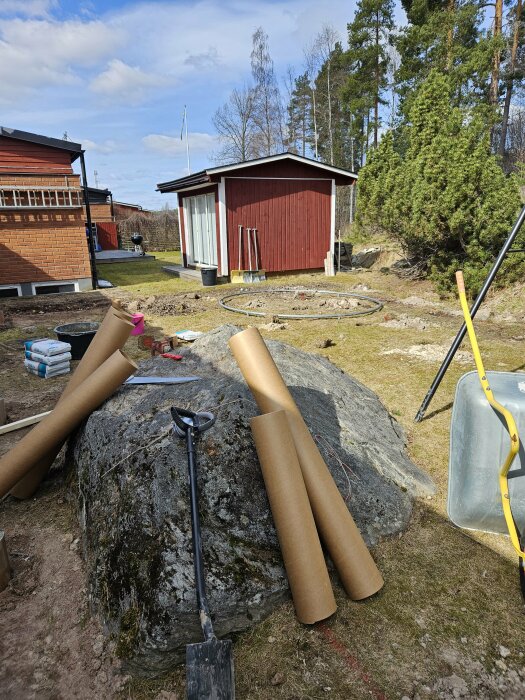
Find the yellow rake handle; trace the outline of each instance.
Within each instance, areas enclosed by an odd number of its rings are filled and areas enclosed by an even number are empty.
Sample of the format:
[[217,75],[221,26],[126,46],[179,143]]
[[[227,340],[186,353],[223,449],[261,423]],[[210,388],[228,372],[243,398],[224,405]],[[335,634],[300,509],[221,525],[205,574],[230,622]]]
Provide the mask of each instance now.
[[525,553],[521,548],[518,534],[511,508],[507,476],[513,461],[519,450],[520,441],[516,425],[512,414],[494,398],[492,390],[487,379],[475,333],[465,292],[463,273],[458,270],[456,277],[460,301],[470,342],[472,347],[475,363],[482,388],[490,405],[505,419],[510,438],[510,449],[505,461],[499,472],[499,484],[504,515],[512,544],[520,557],[525,557]]

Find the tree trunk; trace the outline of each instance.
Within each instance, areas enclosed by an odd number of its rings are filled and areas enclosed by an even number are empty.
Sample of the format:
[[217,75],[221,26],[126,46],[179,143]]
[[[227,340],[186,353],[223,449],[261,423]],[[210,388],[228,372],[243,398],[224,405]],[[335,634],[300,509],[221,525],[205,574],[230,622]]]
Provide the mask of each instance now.
[[448,0],[447,10],[448,14],[448,18],[449,24],[447,32],[447,46],[446,69],[448,73],[452,69],[453,59],[453,48],[454,24],[455,0]]
[[517,54],[519,43],[521,18],[522,12],[522,0],[517,0],[513,29],[513,38],[509,65],[505,82],[506,88],[503,113],[502,117],[501,132],[499,148],[499,153],[503,159],[505,152],[506,142],[511,100],[512,95]]
[[498,105],[499,99],[499,81],[501,54],[501,49],[499,45],[499,38],[501,37],[502,29],[503,0],[496,0],[495,6],[494,25],[493,34],[494,38],[497,42],[492,61],[492,70],[490,90],[490,104],[495,107]]
[[[376,57],[375,76],[376,88],[374,98],[374,147],[377,148],[378,142],[378,133],[380,86],[380,44],[379,39],[380,35],[379,16],[379,10],[376,14],[375,39],[376,43]],[[368,145],[368,136],[367,138],[367,147]]]
[[327,86],[328,108],[328,128],[329,134],[330,156],[330,164],[334,165],[333,139],[332,124],[332,113],[331,94],[330,71],[330,58],[327,65]]
[[316,109],[315,90],[316,89],[312,88],[313,112],[314,134],[314,143],[315,159],[318,159],[318,135],[317,128]]

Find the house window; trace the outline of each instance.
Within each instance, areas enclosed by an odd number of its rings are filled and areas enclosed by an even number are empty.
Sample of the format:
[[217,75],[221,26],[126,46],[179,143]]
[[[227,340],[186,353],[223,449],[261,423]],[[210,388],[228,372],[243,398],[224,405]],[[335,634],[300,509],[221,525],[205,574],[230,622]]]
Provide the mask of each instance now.
[[217,253],[217,245],[215,213],[215,193],[211,193],[184,198],[185,219],[187,228],[188,255],[190,264],[195,264],[217,266],[218,262]]
[[18,285],[2,285],[0,288],[0,298],[16,297],[21,296],[21,287]]
[[33,209],[52,208],[80,208],[82,204],[81,192],[79,190],[67,188],[45,189],[37,188],[24,188],[0,187],[0,208],[12,209],[25,208]]
[[32,283],[33,294],[37,295],[62,293],[79,291],[78,284],[74,282],[67,282],[63,283],[59,282],[45,282],[43,283]]

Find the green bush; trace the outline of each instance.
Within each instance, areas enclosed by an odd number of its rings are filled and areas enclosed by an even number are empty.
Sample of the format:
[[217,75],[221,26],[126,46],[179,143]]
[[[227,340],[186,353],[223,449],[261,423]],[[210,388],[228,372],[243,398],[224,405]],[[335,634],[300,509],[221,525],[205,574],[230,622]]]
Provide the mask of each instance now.
[[[444,291],[454,285],[454,271],[463,269],[467,286],[472,294],[478,291],[516,218],[520,205],[519,189],[515,177],[506,177],[490,150],[488,125],[480,114],[466,112],[452,106],[447,77],[434,70],[422,85],[413,101],[409,124],[396,134],[386,134],[360,173],[357,222],[360,229],[369,232],[382,228],[400,242],[407,257],[418,264]],[[403,144],[403,158],[399,155]]]

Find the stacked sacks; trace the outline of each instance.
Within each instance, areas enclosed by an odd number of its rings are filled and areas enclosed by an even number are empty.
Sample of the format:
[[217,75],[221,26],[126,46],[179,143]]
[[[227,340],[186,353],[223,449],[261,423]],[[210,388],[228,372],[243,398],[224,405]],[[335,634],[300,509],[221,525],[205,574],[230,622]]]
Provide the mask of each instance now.
[[25,359],[24,364],[29,372],[43,378],[49,378],[69,373],[70,369],[71,352],[71,348],[70,344],[50,339],[40,339],[25,342]]
[[54,410],[29,432],[7,453],[0,458],[0,499],[8,492],[17,498],[24,499],[32,496],[55,459],[71,431],[100,404],[115,392],[125,379],[137,370],[137,365],[121,351],[134,326],[130,320],[132,316],[113,302],[92,341],[64,390]]

